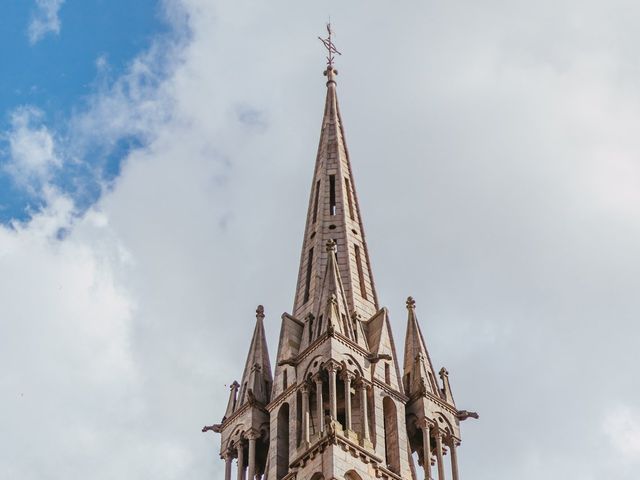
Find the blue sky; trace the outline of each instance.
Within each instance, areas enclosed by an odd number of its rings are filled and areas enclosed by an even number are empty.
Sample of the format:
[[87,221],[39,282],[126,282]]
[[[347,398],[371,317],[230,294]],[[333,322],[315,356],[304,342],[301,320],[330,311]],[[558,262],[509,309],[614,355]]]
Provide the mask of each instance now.
[[[0,81],[0,132],[10,130],[12,113],[25,106],[34,107],[43,113],[38,120],[59,137],[65,137],[67,123],[73,112],[84,109],[87,97],[93,93],[99,85],[119,77],[134,57],[149,46],[154,37],[167,31],[156,0],[66,0],[60,7],[58,14],[60,25],[59,32],[50,32],[32,43],[29,36],[29,25],[39,13],[36,2],[21,0],[7,0],[3,5],[0,20],[0,63],[2,70]],[[95,200],[99,191],[92,176],[97,162],[105,165],[101,171],[107,176],[118,175],[120,161],[137,141],[134,137],[121,139],[107,151],[103,148],[88,149],[86,157],[71,165],[63,160],[54,182],[59,188],[76,196],[80,208]],[[42,199],[15,182],[5,169],[0,168],[0,223],[7,223],[13,219],[24,220],[41,207]],[[6,164],[8,157],[7,139],[0,137],[0,164]],[[80,184],[84,184],[83,192],[78,192]]]

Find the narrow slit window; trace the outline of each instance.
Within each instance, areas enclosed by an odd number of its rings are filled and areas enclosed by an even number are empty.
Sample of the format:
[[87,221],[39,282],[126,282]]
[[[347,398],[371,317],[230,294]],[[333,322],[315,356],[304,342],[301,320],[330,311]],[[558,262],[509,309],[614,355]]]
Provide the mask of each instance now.
[[392,384],[391,383],[391,376],[390,367],[389,363],[385,363],[385,383],[388,385]]
[[313,325],[314,327],[313,318],[311,317],[309,317],[309,324],[308,339],[309,345],[312,341],[313,337]]
[[351,220],[355,220],[353,201],[350,183],[349,179],[345,178],[345,187],[346,189],[348,202],[349,212]]
[[359,325],[358,324],[358,320],[355,318],[353,318],[353,324],[352,326],[354,334],[355,341],[358,342],[358,329]]
[[288,373],[286,367],[285,368],[283,372],[283,390],[286,390],[288,387]]
[[312,222],[315,223],[317,219],[318,207],[319,198],[320,186],[320,181],[319,179],[316,183],[315,194],[313,212],[313,217]]
[[311,276],[312,272],[313,254],[313,247],[309,249],[308,257],[306,275],[305,283],[304,298],[303,303],[307,303],[309,299],[310,294]]
[[364,275],[362,265],[362,261],[361,256],[360,249],[358,245],[354,245],[357,269],[360,287],[360,292],[363,299],[367,301],[367,296],[366,287],[364,279]]
[[333,215],[332,216],[336,214],[336,200],[335,179],[335,175],[331,175],[329,176],[330,188],[330,192],[329,196],[330,204],[330,215]]

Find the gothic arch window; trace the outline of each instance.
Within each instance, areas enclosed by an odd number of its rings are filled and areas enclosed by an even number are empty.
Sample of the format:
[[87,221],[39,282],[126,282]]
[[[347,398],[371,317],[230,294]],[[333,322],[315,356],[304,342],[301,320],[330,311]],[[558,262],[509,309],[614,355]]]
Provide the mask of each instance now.
[[395,473],[400,473],[400,463],[399,442],[398,425],[397,410],[394,401],[389,397],[384,397],[383,402],[384,430],[385,434],[385,449],[386,461],[388,468]]
[[352,470],[345,474],[345,480],[362,480],[362,477],[354,471]]
[[313,475],[310,480],[324,480],[324,476],[323,474],[318,472]]
[[278,412],[277,423],[277,456],[276,479],[279,480],[283,478],[287,475],[289,468],[289,403],[284,403],[280,408]]

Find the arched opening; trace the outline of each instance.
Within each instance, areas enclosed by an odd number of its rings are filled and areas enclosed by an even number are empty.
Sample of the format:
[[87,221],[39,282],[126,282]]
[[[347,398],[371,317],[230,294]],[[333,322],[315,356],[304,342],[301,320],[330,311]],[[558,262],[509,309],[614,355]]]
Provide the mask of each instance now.
[[302,427],[302,395],[299,389],[296,393],[295,406],[295,414],[296,418],[295,425],[295,443],[296,447],[299,447],[301,443],[303,434]]
[[313,475],[310,480],[324,480],[324,476],[323,474],[318,472]]
[[390,470],[395,473],[400,473],[399,439],[398,432],[398,425],[397,410],[394,401],[389,397],[384,397],[383,402],[384,430],[385,432],[385,452],[387,465]]
[[288,403],[284,403],[280,408],[278,412],[277,423],[277,463],[276,476],[277,480],[284,478],[287,474],[289,469],[289,411],[290,411]]
[[345,389],[345,385],[343,380],[340,375],[336,380],[336,395],[337,417],[336,419],[343,429],[347,428],[346,427],[346,412]]
[[362,480],[362,477],[354,471],[352,470],[345,474],[345,480]]

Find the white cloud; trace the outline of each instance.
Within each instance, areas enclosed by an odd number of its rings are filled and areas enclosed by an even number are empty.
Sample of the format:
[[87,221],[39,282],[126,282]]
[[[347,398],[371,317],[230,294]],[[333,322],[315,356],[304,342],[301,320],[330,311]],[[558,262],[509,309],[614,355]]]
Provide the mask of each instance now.
[[48,182],[54,169],[62,165],[62,161],[57,152],[53,135],[43,123],[43,113],[34,107],[21,107],[11,114],[11,129],[4,135],[9,145],[9,158],[5,168],[13,177],[16,182],[22,186],[38,189]]
[[36,0],[36,7],[29,24],[28,29],[28,36],[31,44],[35,44],[48,34],[59,34],[61,26],[59,15],[59,11],[65,0]]
[[613,447],[619,453],[628,460],[636,462],[640,462],[640,411],[627,406],[618,406],[607,413],[603,422],[603,429]]

